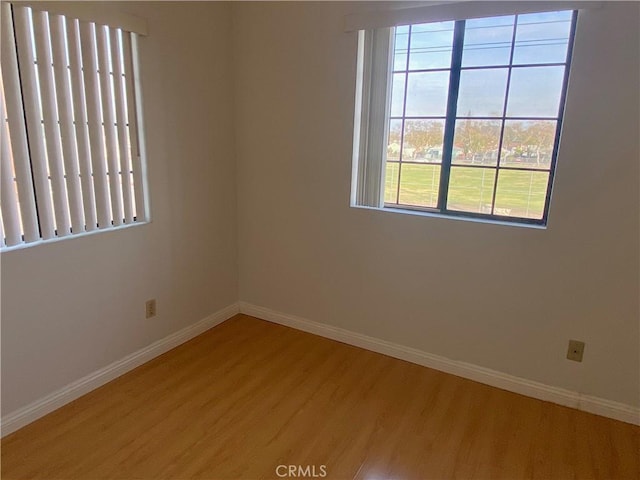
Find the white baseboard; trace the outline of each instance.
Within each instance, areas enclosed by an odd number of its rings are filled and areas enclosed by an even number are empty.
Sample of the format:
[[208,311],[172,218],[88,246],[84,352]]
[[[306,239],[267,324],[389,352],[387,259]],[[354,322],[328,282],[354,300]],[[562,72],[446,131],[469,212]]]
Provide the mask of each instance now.
[[240,313],[245,314],[331,339],[444,372],[519,394],[588,412],[632,424],[640,425],[640,408],[540,383],[471,364],[454,360],[340,328],[316,322],[295,316],[278,312],[245,302],[239,302]]
[[116,378],[191,339],[239,313],[239,305],[235,303],[214,313],[199,321],[145,347],[58,390],[28,405],[6,415],[0,420],[1,436],[5,436]]
[[513,392],[633,424],[640,425],[640,409],[635,407],[579,393],[502,373],[497,371],[450,359],[343,329],[282,313],[244,302],[231,305],[191,325],[80,379],[28,405],[6,415],[0,421],[1,437],[5,436],[137,367],[189,340],[241,312],[255,317],[400,359]]

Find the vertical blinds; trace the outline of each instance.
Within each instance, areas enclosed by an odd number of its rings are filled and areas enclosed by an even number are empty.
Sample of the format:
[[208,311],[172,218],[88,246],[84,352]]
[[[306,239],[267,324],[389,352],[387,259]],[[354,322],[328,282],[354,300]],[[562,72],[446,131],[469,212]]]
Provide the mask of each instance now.
[[1,246],[6,247],[143,221],[145,211],[139,139],[134,57],[135,34],[121,29],[2,2],[0,103],[1,137]]

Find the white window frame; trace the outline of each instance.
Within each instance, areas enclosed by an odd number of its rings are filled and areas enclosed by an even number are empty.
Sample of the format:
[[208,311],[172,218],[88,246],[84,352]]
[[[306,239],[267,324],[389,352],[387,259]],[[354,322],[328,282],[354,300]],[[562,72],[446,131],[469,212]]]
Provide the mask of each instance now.
[[[413,213],[471,220],[484,220],[515,225],[546,226],[547,222],[558,146],[561,121],[564,115],[564,106],[576,21],[574,17],[569,47],[568,58],[558,121],[558,125],[548,189],[543,216],[540,220],[491,214],[449,211],[440,203],[438,208],[415,208],[401,204],[385,205],[384,199],[386,155],[391,98],[391,73],[393,69],[393,34],[396,26],[446,21],[455,21],[486,17],[588,8],[600,8],[601,2],[558,1],[554,2],[451,2],[446,4],[359,13],[345,17],[345,31],[357,31],[358,39],[356,90],[354,125],[351,206],[373,208],[396,212]],[[448,110],[447,120],[451,115]]]

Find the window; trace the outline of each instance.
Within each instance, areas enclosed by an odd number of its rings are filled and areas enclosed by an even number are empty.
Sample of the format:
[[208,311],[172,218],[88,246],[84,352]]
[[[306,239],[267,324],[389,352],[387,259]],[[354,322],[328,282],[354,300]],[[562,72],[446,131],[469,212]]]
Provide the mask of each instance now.
[[136,85],[136,33],[62,15],[2,2],[2,67],[0,79],[1,191],[0,205],[2,233],[0,237],[2,248],[147,221],[142,161],[144,148],[141,136],[139,90]]
[[360,32],[357,119],[354,146],[354,204],[373,207],[418,210],[449,215],[545,225],[547,221],[561,128],[577,12],[568,10],[476,18],[373,29]]

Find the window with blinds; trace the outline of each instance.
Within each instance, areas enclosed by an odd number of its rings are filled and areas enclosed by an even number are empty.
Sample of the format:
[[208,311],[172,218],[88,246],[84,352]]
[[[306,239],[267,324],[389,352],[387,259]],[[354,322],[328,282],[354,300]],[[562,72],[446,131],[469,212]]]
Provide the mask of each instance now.
[[122,29],[3,2],[1,32],[0,118],[1,167],[0,175],[1,247],[5,249],[21,245],[147,221],[141,141],[139,89],[137,85],[136,34]]

